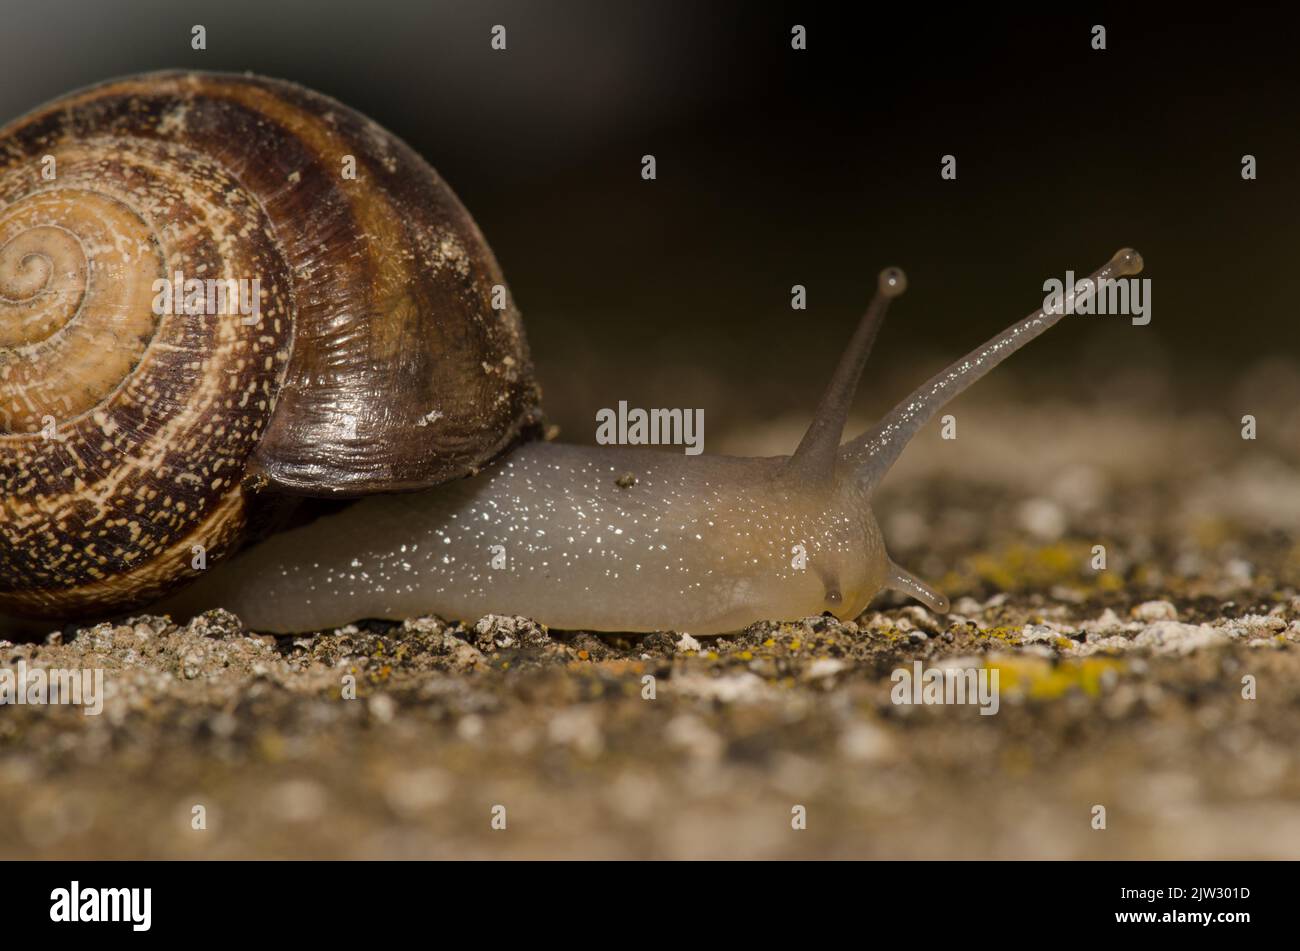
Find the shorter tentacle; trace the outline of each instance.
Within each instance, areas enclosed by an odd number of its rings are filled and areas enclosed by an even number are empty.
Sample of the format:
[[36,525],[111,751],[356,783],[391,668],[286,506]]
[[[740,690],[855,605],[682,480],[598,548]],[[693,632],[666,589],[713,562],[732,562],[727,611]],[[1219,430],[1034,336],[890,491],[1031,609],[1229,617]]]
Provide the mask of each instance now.
[[889,564],[889,570],[885,583],[886,588],[897,591],[922,602],[931,610],[940,614],[948,613],[950,606],[948,598],[891,560]]

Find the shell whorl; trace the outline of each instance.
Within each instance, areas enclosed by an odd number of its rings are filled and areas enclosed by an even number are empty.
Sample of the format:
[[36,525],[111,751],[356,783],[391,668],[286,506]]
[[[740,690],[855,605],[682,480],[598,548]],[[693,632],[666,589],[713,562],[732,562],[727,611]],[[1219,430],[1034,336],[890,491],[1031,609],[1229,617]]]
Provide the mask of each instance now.
[[[215,561],[239,546],[246,533],[255,488],[325,496],[421,488],[473,471],[512,442],[534,414],[536,394],[518,312],[489,305],[501,272],[473,221],[437,174],[399,140],[339,103],[287,83],[251,77],[172,73],[135,77],[91,88],[43,107],[0,130],[0,613],[69,616],[141,605],[193,576],[194,545]],[[257,309],[248,317],[234,306],[192,313],[159,306],[158,282],[178,277],[254,287]]]

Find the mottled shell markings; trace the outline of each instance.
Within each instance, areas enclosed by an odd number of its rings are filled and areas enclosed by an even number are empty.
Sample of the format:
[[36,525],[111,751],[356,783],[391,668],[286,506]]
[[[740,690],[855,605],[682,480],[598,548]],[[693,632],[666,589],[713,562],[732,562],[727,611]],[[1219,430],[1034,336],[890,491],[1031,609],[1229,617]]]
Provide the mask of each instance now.
[[[0,130],[0,613],[66,616],[139,606],[190,579],[195,545],[212,565],[234,550],[285,504],[286,493],[344,495],[433,485],[474,470],[511,443],[534,417],[536,394],[518,313],[483,306],[501,273],[471,219],[434,171],[388,132],[337,103],[291,84],[245,76],[161,73],[103,84],[45,106]],[[256,323],[237,313],[169,314],[155,306],[155,281],[182,278],[260,283]],[[483,359],[520,368],[511,379],[483,381],[478,369]],[[278,490],[260,498],[246,487]],[[358,174],[345,178],[345,158]]]
[[[290,351],[288,283],[269,223],[257,205],[221,166],[175,143],[91,136],[70,143],[49,132],[33,136],[29,148],[54,157],[56,181],[43,181],[39,161],[12,165],[0,174],[0,514],[4,527],[0,574],[7,601],[36,603],[66,588],[90,588],[111,578],[123,597],[143,595],[167,583],[189,559],[191,537],[219,557],[237,538],[238,526],[195,533],[213,512],[242,505],[239,483],[244,465],[263,434]],[[262,325],[248,327],[236,317],[156,313],[154,281],[177,273],[217,278],[263,276]],[[167,578],[149,569],[163,562]]]

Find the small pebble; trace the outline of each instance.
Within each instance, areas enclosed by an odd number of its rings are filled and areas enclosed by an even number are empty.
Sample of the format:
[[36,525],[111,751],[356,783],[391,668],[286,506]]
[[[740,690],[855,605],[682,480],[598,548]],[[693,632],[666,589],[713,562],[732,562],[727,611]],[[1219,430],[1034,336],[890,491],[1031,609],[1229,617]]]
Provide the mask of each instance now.
[[1131,611],[1132,616],[1138,620],[1149,621],[1172,621],[1177,620],[1177,612],[1173,604],[1164,600],[1154,600],[1145,602],[1134,607]]

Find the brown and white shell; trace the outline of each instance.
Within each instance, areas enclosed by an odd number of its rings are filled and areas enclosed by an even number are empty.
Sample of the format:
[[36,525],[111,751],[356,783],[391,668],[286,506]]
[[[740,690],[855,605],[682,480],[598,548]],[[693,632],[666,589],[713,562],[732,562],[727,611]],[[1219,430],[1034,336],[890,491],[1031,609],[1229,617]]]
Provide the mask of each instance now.
[[[250,76],[173,72],[141,75],[99,85],[52,102],[0,130],[0,613],[58,616],[129,609],[186,582],[200,550],[211,564],[247,539],[258,491],[341,497],[428,487],[472,472],[509,447],[536,418],[537,393],[519,313],[507,295],[504,310],[491,306],[503,276],[479,229],[445,182],[409,147],[371,121],[333,100],[289,83]],[[259,282],[257,320],[238,312],[168,313],[156,289],[179,274],[187,279]]]

